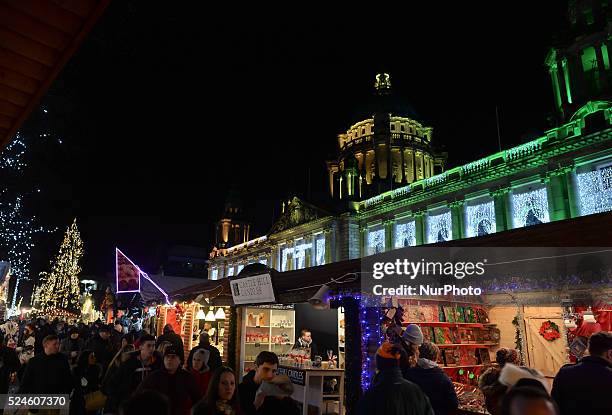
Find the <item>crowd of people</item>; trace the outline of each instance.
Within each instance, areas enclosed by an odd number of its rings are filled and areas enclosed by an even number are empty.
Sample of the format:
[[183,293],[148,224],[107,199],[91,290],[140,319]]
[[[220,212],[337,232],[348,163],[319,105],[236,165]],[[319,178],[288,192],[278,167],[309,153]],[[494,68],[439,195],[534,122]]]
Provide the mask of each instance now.
[[[497,365],[486,370],[479,379],[479,387],[485,398],[486,409],[492,415],[553,415],[612,414],[612,332],[599,332],[590,336],[588,348],[589,354],[577,363],[562,367],[551,384],[538,370],[521,365],[521,355],[514,349],[501,348],[497,352]],[[371,386],[357,406],[357,414],[364,415],[443,415],[456,413],[459,403],[452,381],[437,364],[440,351],[435,344],[424,342],[422,332],[417,325],[411,324],[402,332],[401,327],[389,333],[389,340],[382,343],[375,356],[377,371]]]
[[[70,326],[62,322],[39,319],[33,322],[0,326],[4,336],[0,351],[0,394],[64,394],[70,396],[70,414],[100,415],[105,414],[131,415],[145,413],[157,415],[296,415],[300,413],[297,403],[292,399],[293,385],[287,376],[277,374],[279,362],[277,355],[268,351],[261,351],[256,359],[255,370],[245,374],[241,383],[232,369],[223,365],[218,349],[211,345],[207,333],[202,333],[200,344],[193,348],[185,359],[182,339],[168,324],[158,338],[144,331],[140,333],[125,333],[121,325],[105,325],[100,322]],[[500,349],[497,353],[497,366],[488,369],[480,377],[479,386],[485,398],[485,405],[490,415],[567,415],[587,413],[612,413],[612,333],[601,332],[591,335],[588,348],[589,354],[579,362],[562,368],[551,385],[537,370],[522,366],[519,353],[512,349]],[[440,351],[435,344],[423,341],[423,335],[418,325],[410,325],[404,330],[397,328],[377,350],[375,358],[377,370],[370,387],[356,406],[358,415],[442,415],[455,413],[460,405],[452,381],[437,363]]]

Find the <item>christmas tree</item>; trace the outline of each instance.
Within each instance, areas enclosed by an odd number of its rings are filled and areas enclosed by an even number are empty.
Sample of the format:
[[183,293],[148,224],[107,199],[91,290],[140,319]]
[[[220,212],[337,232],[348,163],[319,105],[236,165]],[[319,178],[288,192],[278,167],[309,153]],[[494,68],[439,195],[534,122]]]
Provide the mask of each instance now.
[[83,255],[83,245],[75,219],[64,235],[64,239],[60,247],[60,251],[52,265],[50,273],[44,272],[40,274],[41,285],[37,290],[35,297],[35,306],[40,314],[47,315],[66,311],[77,314],[80,310],[79,297],[79,282],[78,275],[82,269],[79,265],[79,261]]

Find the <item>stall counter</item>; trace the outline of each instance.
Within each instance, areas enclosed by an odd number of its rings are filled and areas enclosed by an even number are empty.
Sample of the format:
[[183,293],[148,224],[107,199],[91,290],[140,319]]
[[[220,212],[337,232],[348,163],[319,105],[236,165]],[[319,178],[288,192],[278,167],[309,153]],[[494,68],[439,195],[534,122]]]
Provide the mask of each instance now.
[[[338,414],[343,414],[344,384],[344,370],[340,369],[301,368],[279,365],[277,373],[287,375],[294,385],[294,390],[292,398],[302,404],[302,414],[307,415],[309,405],[319,408],[321,413],[327,410],[325,402],[329,402],[338,401]],[[334,392],[325,392],[325,382],[336,378],[336,386]]]

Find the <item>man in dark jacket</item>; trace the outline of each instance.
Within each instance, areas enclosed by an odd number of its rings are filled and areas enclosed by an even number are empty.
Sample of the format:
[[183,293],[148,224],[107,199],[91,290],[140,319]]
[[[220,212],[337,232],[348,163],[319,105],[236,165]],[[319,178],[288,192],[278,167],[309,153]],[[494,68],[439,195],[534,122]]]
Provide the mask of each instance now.
[[152,390],[160,393],[166,396],[170,403],[171,411],[172,415],[189,415],[191,411],[192,406],[200,400],[203,394],[192,374],[180,367],[180,353],[183,350],[177,350],[172,346],[168,346],[164,353],[164,367],[154,372],[145,378],[138,388],[137,393],[147,390]]
[[98,333],[86,343],[85,348],[86,349],[94,351],[98,363],[102,368],[102,374],[104,375],[110,362],[114,356],[116,352],[113,348],[113,345],[110,339],[110,327],[106,325],[101,325],[98,330]]
[[131,353],[129,357],[119,368],[108,383],[108,388],[103,391],[108,397],[104,413],[116,413],[120,403],[127,398],[137,389],[140,384],[150,373],[161,368],[163,359],[161,355],[155,351],[155,339],[152,335],[145,334],[140,339],[139,350]]
[[243,381],[239,386],[240,407],[243,413],[247,415],[289,415],[300,414],[295,402],[290,397],[280,398],[268,396],[264,393],[256,394],[263,381],[270,381],[275,377],[279,362],[276,354],[268,351],[264,351],[259,353],[256,359],[256,369],[243,377]]
[[435,415],[445,415],[455,413],[458,407],[459,403],[452,381],[440,367],[436,363],[440,353],[439,349],[435,344],[428,342],[424,342],[419,348],[419,356],[416,367],[407,367],[402,370],[403,377],[419,386],[423,392],[427,395],[434,411]]
[[180,360],[182,365],[184,362],[184,357],[183,342],[180,336],[174,332],[173,328],[170,324],[166,324],[163,329],[163,334],[158,337],[157,341],[156,346],[165,341],[170,342],[175,349],[179,355]]
[[553,381],[552,396],[559,406],[561,415],[588,414],[612,414],[612,333],[606,332],[599,332],[591,335],[588,346],[589,356],[583,358],[579,363],[562,367]]
[[17,372],[20,367],[20,363],[16,353],[14,349],[7,347],[3,342],[0,346],[0,394],[7,394],[10,382],[11,375]]
[[43,352],[36,355],[28,361],[23,378],[20,385],[19,394],[70,394],[73,388],[70,367],[67,358],[63,354],[59,353],[59,340],[56,334],[46,336],[42,341]]
[[357,415],[435,415],[428,398],[417,385],[403,378],[399,366],[403,351],[401,346],[385,342],[379,348],[376,355],[376,362],[379,372],[372,386],[365,394],[358,404]]
[[199,349],[205,349],[210,352],[209,359],[207,364],[212,372],[213,372],[218,368],[222,366],[222,361],[219,350],[214,346],[210,342],[210,338],[207,332],[203,332],[200,337],[200,341],[198,345],[190,351],[187,362],[187,367],[192,367],[192,361],[194,353]]
[[77,327],[71,327],[69,331],[69,336],[60,342],[60,352],[64,354],[68,358],[71,365],[76,365],[79,353],[84,350],[84,346],[85,342],[80,336],[79,331]]

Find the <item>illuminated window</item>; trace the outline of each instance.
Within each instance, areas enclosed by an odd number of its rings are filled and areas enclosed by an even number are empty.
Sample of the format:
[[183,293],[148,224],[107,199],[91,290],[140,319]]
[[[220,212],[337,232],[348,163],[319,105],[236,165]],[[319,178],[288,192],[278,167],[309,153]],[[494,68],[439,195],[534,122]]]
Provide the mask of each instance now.
[[577,185],[579,198],[580,210],[580,215],[586,215],[608,211],[612,210],[612,166],[606,166],[592,171],[576,173]]
[[511,199],[513,223],[514,228],[518,228],[550,222],[549,215],[547,193],[546,187],[542,187],[536,188],[531,188],[525,191],[519,192],[513,192]]
[[322,234],[317,234],[315,237],[315,265],[324,265],[325,263],[325,238],[324,234],[320,233]]
[[228,276],[233,276],[234,274],[234,267],[232,266],[228,268],[228,271],[227,276],[230,277]]
[[380,226],[375,228],[369,229],[367,235],[367,255],[371,255],[379,253],[385,251],[385,231],[384,227]]
[[267,262],[267,258],[260,258],[260,260],[258,261],[260,264],[267,265],[268,261]]
[[237,274],[239,274],[244,267],[244,265],[243,264],[239,264],[237,268]]
[[465,209],[465,232],[468,237],[484,236],[496,232],[495,208],[493,200],[488,198],[475,201],[471,201],[466,204]]
[[293,248],[291,247],[286,247],[281,250],[281,272],[287,271],[290,257],[293,253]]
[[452,219],[450,209],[436,214],[428,214],[427,219],[427,239],[428,243],[434,243],[452,240]]
[[218,268],[217,270],[216,268],[211,270],[211,279],[213,280],[217,280],[218,278]]
[[306,263],[306,259],[307,255],[310,256],[310,252],[312,248],[312,243],[307,243],[302,239],[295,241],[294,252],[294,269],[301,269],[305,267]]
[[394,247],[397,248],[407,247],[416,245],[416,229],[414,219],[409,221],[402,222],[394,224]]

